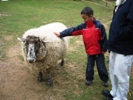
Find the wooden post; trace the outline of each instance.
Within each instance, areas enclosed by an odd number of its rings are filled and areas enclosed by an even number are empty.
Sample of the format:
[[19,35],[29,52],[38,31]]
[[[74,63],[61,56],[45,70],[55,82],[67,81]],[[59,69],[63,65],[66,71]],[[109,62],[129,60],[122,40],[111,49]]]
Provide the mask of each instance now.
[[107,6],[107,2],[105,2],[106,4],[106,8]]

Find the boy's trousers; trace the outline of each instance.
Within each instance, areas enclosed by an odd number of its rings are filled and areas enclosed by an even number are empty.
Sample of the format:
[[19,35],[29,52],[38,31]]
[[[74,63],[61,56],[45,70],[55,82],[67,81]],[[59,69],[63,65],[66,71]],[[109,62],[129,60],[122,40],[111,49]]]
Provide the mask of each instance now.
[[113,100],[127,100],[127,96],[129,89],[129,81],[131,68],[133,59],[133,55],[127,55],[119,54],[114,52],[110,52],[109,65],[109,69],[111,82],[112,84],[112,88],[111,92],[110,92],[113,97],[114,97]]
[[92,81],[94,78],[94,70],[95,62],[96,62],[98,73],[100,78],[103,82],[107,82],[108,80],[108,74],[105,64],[104,58],[104,54],[99,54],[97,55],[88,55],[87,57],[88,63],[87,61],[86,75],[86,80]]

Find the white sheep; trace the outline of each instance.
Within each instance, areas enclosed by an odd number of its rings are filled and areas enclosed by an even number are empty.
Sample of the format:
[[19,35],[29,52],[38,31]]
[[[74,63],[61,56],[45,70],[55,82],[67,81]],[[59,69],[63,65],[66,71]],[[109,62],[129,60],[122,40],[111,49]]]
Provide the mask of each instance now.
[[61,23],[57,22],[53,23],[51,23],[40,27],[38,28],[34,28],[29,30],[24,33],[22,38],[18,38],[22,43],[22,49],[24,56],[26,62],[32,65],[32,67],[37,69],[39,73],[38,77],[38,81],[42,81],[42,73],[46,73],[46,74],[48,78],[48,85],[52,85],[53,83],[51,77],[51,72],[52,72],[54,67],[56,66],[58,61],[61,59],[61,63],[59,64],[63,65],[64,63],[64,57],[67,51],[68,46],[69,42],[69,38],[68,37],[60,38],[53,34],[55,32],[60,32],[67,28],[66,26]]

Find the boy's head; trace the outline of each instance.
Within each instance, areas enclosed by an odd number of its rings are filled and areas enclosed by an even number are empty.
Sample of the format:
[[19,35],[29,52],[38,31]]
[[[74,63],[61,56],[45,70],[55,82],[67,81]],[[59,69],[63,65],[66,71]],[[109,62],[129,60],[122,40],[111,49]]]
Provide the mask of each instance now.
[[84,21],[85,22],[86,22],[93,19],[93,12],[92,8],[91,8],[87,6],[88,7],[86,7],[81,11],[81,15]]

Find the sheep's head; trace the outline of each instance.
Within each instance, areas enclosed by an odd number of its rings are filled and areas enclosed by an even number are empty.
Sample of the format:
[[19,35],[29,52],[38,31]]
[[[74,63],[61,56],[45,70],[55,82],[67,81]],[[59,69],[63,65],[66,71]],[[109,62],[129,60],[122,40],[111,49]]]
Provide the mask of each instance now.
[[41,38],[34,36],[27,36],[27,38],[26,39],[22,38],[20,39],[19,37],[18,40],[20,40],[22,43],[23,41],[24,47],[23,49],[25,49],[26,57],[27,55],[26,60],[30,63],[31,63],[35,62],[38,58],[39,54],[40,55],[44,57],[46,53],[46,50],[43,49],[45,49],[44,45],[45,47],[44,43],[45,42],[39,39]]

